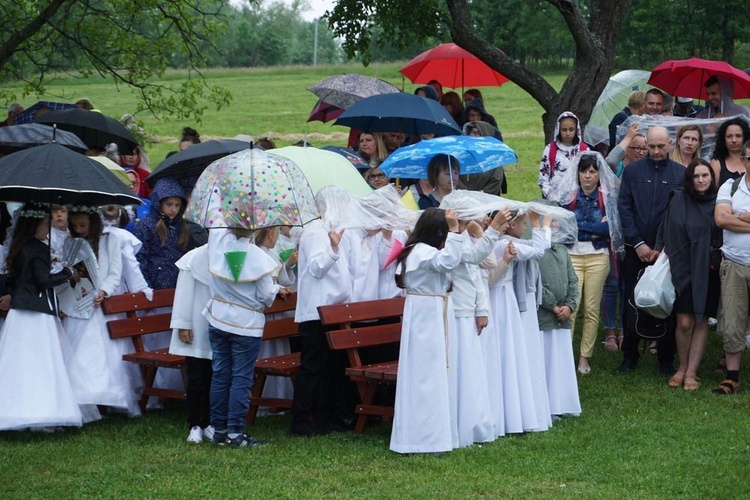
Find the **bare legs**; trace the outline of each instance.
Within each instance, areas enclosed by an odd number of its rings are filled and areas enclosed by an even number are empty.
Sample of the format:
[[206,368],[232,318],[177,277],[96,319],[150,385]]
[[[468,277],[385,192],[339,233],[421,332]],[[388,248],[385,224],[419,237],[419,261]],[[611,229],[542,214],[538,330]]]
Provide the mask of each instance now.
[[675,331],[677,351],[680,363],[676,374],[670,381],[670,386],[681,386],[673,384],[673,380],[678,380],[683,377],[685,383],[685,389],[690,390],[696,390],[699,386],[696,377],[697,370],[703,358],[706,348],[708,336],[708,318],[704,317],[702,321],[696,322],[694,314],[677,313],[677,326]]

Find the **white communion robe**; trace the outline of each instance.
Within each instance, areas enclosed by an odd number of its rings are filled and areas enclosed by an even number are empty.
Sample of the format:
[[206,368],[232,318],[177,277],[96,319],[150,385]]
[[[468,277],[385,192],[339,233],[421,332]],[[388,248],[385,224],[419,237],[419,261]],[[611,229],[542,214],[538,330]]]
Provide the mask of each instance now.
[[450,272],[460,264],[464,236],[449,232],[444,248],[440,250],[422,243],[416,244],[402,266],[407,293],[404,308],[399,360],[399,369],[390,450],[400,453],[433,453],[450,451],[458,440],[451,422],[451,411],[449,391],[449,371],[456,368],[449,366],[450,350],[456,347],[450,343],[451,333],[455,327],[453,304],[449,293],[450,283]]

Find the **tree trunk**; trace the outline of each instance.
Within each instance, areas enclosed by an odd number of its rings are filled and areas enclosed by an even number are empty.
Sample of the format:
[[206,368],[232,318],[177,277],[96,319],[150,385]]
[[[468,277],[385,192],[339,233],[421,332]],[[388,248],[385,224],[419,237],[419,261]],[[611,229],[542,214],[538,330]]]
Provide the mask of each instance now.
[[477,35],[469,9],[467,0],[446,0],[452,21],[450,28],[453,41],[470,52],[507,77],[526,91],[546,110],[542,116],[546,142],[551,142],[557,118],[562,111],[570,110],[577,114],[583,127],[588,122],[597,97],[605,87],[612,71],[616,42],[624,18],[632,0],[591,0],[588,25],[575,0],[546,0],[560,12],[575,42],[576,54],[572,70],[559,93],[541,76],[502,54],[488,42]]

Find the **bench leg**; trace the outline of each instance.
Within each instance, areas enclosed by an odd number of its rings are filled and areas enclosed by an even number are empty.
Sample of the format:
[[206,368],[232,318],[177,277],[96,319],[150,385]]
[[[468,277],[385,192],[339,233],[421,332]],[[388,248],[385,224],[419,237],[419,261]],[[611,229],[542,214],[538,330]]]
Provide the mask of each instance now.
[[143,370],[144,386],[140,403],[141,412],[145,413],[148,401],[150,394],[150,389],[152,389],[156,375],[157,367],[153,366],[148,366]]
[[254,425],[257,417],[257,413],[259,408],[258,405],[253,403],[253,399],[261,398],[267,377],[265,373],[256,373],[251,395],[251,402],[246,419],[246,423],[249,425]]
[[364,408],[362,407],[372,404],[378,384],[373,382],[358,382],[357,385],[362,395],[362,403],[355,408],[355,413],[358,413],[358,416],[354,431],[357,435],[363,433],[367,423],[368,414],[359,412]]

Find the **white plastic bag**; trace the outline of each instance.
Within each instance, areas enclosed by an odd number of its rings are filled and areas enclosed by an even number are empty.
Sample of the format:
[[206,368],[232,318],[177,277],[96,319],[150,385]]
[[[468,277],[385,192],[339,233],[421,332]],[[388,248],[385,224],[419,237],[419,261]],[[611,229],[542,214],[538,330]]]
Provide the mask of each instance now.
[[634,294],[635,304],[638,308],[657,318],[665,319],[671,314],[676,296],[674,286],[671,278],[671,274],[668,257],[663,251],[652,266],[646,268],[642,276],[636,285]]

